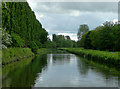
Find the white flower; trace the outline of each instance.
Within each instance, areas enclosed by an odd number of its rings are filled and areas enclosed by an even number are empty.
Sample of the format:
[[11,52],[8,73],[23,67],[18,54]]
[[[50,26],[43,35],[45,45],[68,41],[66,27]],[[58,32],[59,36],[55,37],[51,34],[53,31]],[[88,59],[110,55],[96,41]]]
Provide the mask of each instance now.
[[[2,41],[2,48],[7,48],[7,45],[11,45],[12,42],[11,35],[6,32],[6,27],[5,29],[2,29],[1,33],[0,31],[0,35],[3,35],[1,36],[0,37],[0,38]],[[1,28],[0,27],[0,29],[1,29]]]

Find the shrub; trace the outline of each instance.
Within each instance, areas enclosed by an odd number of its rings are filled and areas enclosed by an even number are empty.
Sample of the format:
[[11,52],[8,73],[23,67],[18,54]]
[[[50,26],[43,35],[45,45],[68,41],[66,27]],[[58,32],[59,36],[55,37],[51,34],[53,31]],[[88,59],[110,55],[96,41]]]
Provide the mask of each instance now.
[[24,40],[18,35],[14,33],[11,34],[12,39],[12,43],[13,41],[12,46],[15,47],[23,47],[24,45]]
[[30,48],[11,48],[11,47],[7,49],[3,49],[2,52],[2,64],[5,64],[17,61],[17,60],[21,60],[26,57],[33,56],[34,55]]
[[11,35],[6,32],[6,29],[2,29],[2,35],[0,32],[0,39],[2,39],[2,48],[6,48],[11,45],[12,41],[11,39]]
[[35,54],[37,54],[38,47],[37,44],[33,41],[31,41],[30,44],[31,51]]
[[113,53],[106,51],[93,50],[80,48],[75,49],[77,48],[62,48],[62,49],[75,54],[82,56],[84,56],[91,60],[102,63],[103,64],[105,64],[117,67],[118,68],[120,68],[120,61],[119,52],[115,52]]

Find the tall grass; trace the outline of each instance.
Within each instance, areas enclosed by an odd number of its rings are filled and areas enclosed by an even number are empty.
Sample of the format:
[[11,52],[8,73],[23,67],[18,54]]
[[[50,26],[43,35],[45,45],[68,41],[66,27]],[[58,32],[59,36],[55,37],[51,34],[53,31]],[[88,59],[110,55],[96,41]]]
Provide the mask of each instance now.
[[2,52],[2,63],[3,65],[8,64],[12,62],[18,61],[25,58],[29,56],[33,56],[35,54],[33,53],[32,53],[31,49],[27,48],[10,48],[6,49],[3,49]]
[[120,68],[120,52],[112,52],[104,51],[94,50],[79,48],[62,48],[62,50],[66,50],[67,51],[78,55],[83,56],[89,59],[90,60],[97,61],[98,62],[112,66],[114,66]]
[[43,54],[45,54],[51,49],[44,48],[40,48],[39,50],[38,48],[37,55]]

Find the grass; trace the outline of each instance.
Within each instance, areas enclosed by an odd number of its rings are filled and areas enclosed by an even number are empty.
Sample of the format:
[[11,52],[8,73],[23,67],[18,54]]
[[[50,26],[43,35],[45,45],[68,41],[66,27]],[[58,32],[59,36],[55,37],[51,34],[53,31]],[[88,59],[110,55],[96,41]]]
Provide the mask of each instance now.
[[47,52],[51,49],[44,48],[40,48],[39,50],[38,48],[37,55],[48,53]]
[[18,61],[27,57],[32,56],[35,54],[33,53],[32,53],[31,49],[27,48],[10,48],[6,49],[3,49],[2,52],[2,64],[5,65],[13,62]]
[[[34,56],[34,54],[31,50],[30,48],[9,48],[7,49],[3,49],[2,52],[2,65],[4,65],[12,63],[20,60],[25,59],[28,57]],[[39,50],[38,48],[37,55],[36,56],[47,53],[48,51],[48,49],[44,48],[40,48]]]
[[106,51],[93,50],[89,49],[79,48],[60,48],[61,50],[65,50],[74,54],[75,54],[86,57],[87,58],[90,60],[97,61],[98,62],[112,66],[114,66],[118,68],[120,68],[120,52],[114,52],[114,53]]

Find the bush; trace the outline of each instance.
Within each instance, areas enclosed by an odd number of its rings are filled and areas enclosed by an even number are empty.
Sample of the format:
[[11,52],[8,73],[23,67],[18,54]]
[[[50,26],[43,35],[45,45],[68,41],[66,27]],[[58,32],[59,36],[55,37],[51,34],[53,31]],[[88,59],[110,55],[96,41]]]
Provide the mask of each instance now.
[[6,49],[3,49],[2,52],[2,64],[4,64],[4,65],[8,63],[8,64],[12,62],[14,62],[20,60],[21,60],[30,56],[33,56],[34,55],[30,48],[10,48]]
[[40,41],[36,41],[36,46],[37,44],[38,48],[42,48],[42,43]]
[[33,41],[31,41],[30,44],[31,51],[35,54],[37,54],[38,47],[37,44]]
[[14,33],[11,34],[12,39],[12,43],[13,41],[12,46],[15,47],[23,47],[24,45],[24,40],[18,35]]
[[1,40],[2,42],[2,48],[6,48],[11,45],[12,41],[11,39],[11,35],[6,32],[6,29],[2,29],[1,32],[2,30],[2,34],[0,31],[0,39],[3,39]]
[[89,59],[94,61],[99,62],[103,64],[106,64],[111,66],[115,66],[116,68],[120,68],[120,61],[119,52],[115,52],[113,53],[105,51],[94,50],[79,48],[62,48],[60,49],[65,50],[72,53],[82,56],[84,56]]

